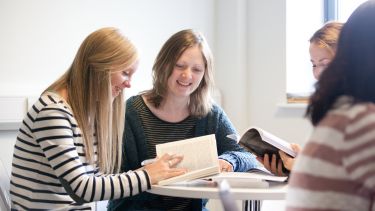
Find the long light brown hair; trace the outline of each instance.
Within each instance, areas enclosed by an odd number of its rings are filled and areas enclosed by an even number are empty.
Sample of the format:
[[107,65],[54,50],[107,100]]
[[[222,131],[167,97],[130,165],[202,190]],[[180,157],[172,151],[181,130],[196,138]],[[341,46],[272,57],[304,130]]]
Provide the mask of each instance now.
[[213,57],[208,44],[204,36],[200,32],[189,29],[188,29],[177,32],[168,39],[159,52],[153,66],[153,88],[145,92],[147,99],[157,108],[158,108],[166,95],[168,90],[167,83],[168,79],[172,73],[175,66],[178,60],[185,50],[196,45],[200,48],[204,62],[205,70],[203,78],[196,90],[190,95],[189,108],[190,114],[194,116],[201,117],[206,115],[212,107],[212,101],[211,94],[213,87]]
[[115,173],[119,171],[121,165],[122,151],[122,138],[124,127],[124,100],[123,93],[119,94],[112,102],[111,75],[113,72],[120,71],[132,65],[138,58],[137,50],[130,40],[121,34],[118,29],[109,27],[97,30],[88,36],[81,45],[69,69],[55,82],[46,90],[56,90],[67,88],[69,103],[83,135],[84,149],[86,157],[91,164],[94,160],[94,143],[97,139],[98,154],[97,156],[98,166],[101,172],[108,173]]

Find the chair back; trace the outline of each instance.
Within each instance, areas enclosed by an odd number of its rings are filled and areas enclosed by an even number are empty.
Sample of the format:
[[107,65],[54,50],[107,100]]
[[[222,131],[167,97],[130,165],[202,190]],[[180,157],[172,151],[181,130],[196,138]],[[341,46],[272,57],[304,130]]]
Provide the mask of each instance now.
[[6,170],[1,159],[0,160],[0,210],[10,210],[11,205],[10,196],[9,189],[10,191],[10,180],[9,175]]

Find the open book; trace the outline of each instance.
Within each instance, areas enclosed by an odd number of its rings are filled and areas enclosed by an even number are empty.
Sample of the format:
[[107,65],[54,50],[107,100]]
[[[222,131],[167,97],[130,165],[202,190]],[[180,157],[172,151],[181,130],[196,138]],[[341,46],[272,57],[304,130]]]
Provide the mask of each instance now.
[[292,150],[290,143],[260,128],[256,127],[250,127],[241,137],[238,143],[246,149],[251,152],[257,156],[262,157],[266,154],[270,154],[270,155],[274,154],[278,157],[278,152],[280,149],[292,157],[296,157],[296,152]]
[[[263,157],[265,153],[271,156],[275,153],[277,160],[281,158],[280,157],[278,151],[280,150],[284,152],[292,157],[296,157],[296,152],[292,150],[290,143],[258,127],[250,127],[240,138],[238,143],[248,151],[254,154],[259,157]],[[289,172],[285,169],[282,169],[286,172]]]
[[185,174],[171,178],[165,180],[159,181],[158,185],[167,185],[178,182],[191,180],[216,174],[220,173],[218,158],[215,135],[213,133],[212,135],[200,136],[200,137],[188,139],[161,144],[156,145],[156,150],[157,156],[161,156],[166,153],[173,154],[183,155],[184,159],[176,166],[188,169],[188,172]]

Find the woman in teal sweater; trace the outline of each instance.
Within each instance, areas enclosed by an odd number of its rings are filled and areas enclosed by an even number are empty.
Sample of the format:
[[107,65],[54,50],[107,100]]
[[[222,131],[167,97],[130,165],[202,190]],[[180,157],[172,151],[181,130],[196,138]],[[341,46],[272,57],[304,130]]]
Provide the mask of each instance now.
[[[215,133],[221,171],[245,171],[256,166],[257,162],[253,155],[245,151],[234,141],[226,136],[237,132],[222,109],[213,102],[210,96],[213,80],[212,54],[207,43],[202,34],[192,30],[183,30],[173,35],[163,46],[156,59],[153,69],[153,88],[137,96],[131,97],[127,102],[125,129],[123,142],[124,150],[124,158],[122,167],[124,171],[141,168],[141,161],[156,157],[155,145],[168,142],[200,136]],[[147,193],[132,197],[125,200],[110,201],[109,210],[200,210],[205,209],[201,199],[190,199],[162,196]]]

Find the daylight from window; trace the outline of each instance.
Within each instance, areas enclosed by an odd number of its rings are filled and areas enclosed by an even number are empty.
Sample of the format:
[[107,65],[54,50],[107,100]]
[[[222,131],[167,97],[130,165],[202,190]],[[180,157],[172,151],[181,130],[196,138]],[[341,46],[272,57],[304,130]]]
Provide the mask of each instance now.
[[339,21],[344,22],[346,21],[355,8],[356,8],[361,4],[367,0],[341,0],[337,2],[338,18]]
[[[318,1],[316,0],[301,1],[291,0],[287,0],[286,32],[286,59],[287,81],[286,90],[288,94],[307,96],[314,90],[314,85],[316,81],[313,76],[312,69],[312,65],[310,61],[309,48],[309,40],[313,33],[324,24],[324,5],[323,0]],[[355,8],[359,6],[359,5],[366,0],[337,0],[337,19],[342,22],[345,22]]]
[[287,85],[287,93],[302,94],[313,92],[313,85],[315,82],[312,71],[312,67],[309,54],[309,39],[316,30],[322,26],[323,22],[323,1],[312,0],[306,1],[302,1],[288,0],[287,2],[286,15],[286,53]]

